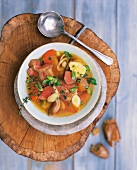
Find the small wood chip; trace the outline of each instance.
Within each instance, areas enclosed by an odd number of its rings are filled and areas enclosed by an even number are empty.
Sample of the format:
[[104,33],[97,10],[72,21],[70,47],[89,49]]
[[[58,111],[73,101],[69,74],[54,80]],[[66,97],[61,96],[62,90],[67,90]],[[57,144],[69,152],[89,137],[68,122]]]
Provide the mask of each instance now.
[[121,138],[119,130],[115,119],[107,119],[109,120],[105,120],[103,124],[103,131],[106,139],[110,146],[114,146],[114,142],[119,142],[119,141]]
[[95,145],[91,145],[91,147],[90,152],[101,158],[105,159],[108,158],[109,154],[108,150],[106,148],[103,144],[97,144]]
[[100,128],[99,127],[95,127],[92,131],[92,135],[94,136],[100,134]]

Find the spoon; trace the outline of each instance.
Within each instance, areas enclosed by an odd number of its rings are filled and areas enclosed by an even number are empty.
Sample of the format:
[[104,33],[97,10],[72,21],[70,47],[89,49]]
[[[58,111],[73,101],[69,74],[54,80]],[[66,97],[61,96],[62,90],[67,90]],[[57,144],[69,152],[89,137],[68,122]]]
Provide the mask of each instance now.
[[61,34],[64,34],[75,40],[77,42],[83,46],[91,52],[102,61],[108,65],[111,65],[113,63],[113,59],[103,54],[96,50],[91,48],[79,40],[75,37],[70,34],[64,30],[64,22],[62,18],[58,13],[52,11],[50,12],[49,12],[41,14],[38,20],[38,25],[37,25],[39,30],[44,36],[52,38],[57,36]]

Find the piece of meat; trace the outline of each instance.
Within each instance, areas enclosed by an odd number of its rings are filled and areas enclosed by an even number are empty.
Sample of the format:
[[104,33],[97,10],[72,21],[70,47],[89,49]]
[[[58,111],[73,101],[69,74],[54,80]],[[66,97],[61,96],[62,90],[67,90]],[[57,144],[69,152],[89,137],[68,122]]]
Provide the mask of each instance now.
[[31,69],[35,70],[40,67],[40,61],[37,59],[33,59],[31,60],[30,60],[29,64],[28,64],[30,68],[33,68]]
[[64,79],[67,85],[68,84],[72,84],[77,80],[72,80],[72,73],[69,71],[65,71]]
[[54,91],[53,87],[49,86],[46,86],[43,90],[39,97],[40,100],[46,100],[50,95],[54,93]]
[[72,98],[74,94],[69,92],[65,94],[62,94],[60,95],[60,99],[64,101],[71,101]]
[[61,86],[58,86],[56,87],[59,93],[64,94],[68,93],[70,91],[61,84]]
[[37,76],[38,74],[39,73],[35,71],[31,68],[30,67],[27,71],[28,75],[31,76]]
[[103,144],[98,144],[96,145],[91,145],[91,147],[90,152],[101,158],[105,159],[108,158],[109,154],[108,150],[106,148]]
[[60,107],[60,100],[59,99],[54,102],[53,103],[48,111],[48,115],[51,116],[53,116],[59,111]]
[[35,70],[38,72],[40,80],[42,80],[46,79],[47,76],[54,76],[52,69],[53,65],[51,64],[44,64],[44,65],[37,69]]
[[45,79],[46,79],[47,76],[54,76],[52,69],[53,65],[51,64],[45,64],[41,66],[40,63],[40,61],[36,59],[32,59],[29,63],[29,67],[34,71],[37,72],[41,81]]
[[76,83],[70,84],[62,83],[61,87],[65,88],[69,90],[74,87],[78,85]]
[[69,90],[73,87],[77,85],[68,85],[64,83],[60,86],[56,87],[59,93],[60,93],[60,97],[59,98],[64,101],[71,101],[72,97],[73,97],[74,93],[71,93]]
[[121,138],[120,134],[116,121],[116,119],[107,119],[109,120],[105,120],[103,124],[103,129],[105,137],[110,146],[113,146],[114,144],[114,142],[119,142],[119,141]]

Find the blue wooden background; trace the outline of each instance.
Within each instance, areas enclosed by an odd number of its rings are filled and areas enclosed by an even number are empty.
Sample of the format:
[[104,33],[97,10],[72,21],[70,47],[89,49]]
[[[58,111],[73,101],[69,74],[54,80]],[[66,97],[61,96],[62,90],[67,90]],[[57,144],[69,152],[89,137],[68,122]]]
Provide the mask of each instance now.
[[[43,163],[37,162],[22,156],[18,155],[8,147],[0,140],[0,170],[136,170],[137,168],[137,0],[0,0],[0,30],[1,30],[5,22],[15,15],[22,13],[39,13],[53,10],[65,16],[74,18],[84,24],[91,29],[111,47],[118,57],[121,73],[121,79],[118,91],[116,95],[111,102],[103,118],[99,121],[98,126],[101,127],[104,119],[116,117],[117,122],[120,129],[122,139],[116,146],[115,148],[110,148],[106,142],[102,133],[98,136],[94,136],[90,135],[84,147],[78,152],[69,158],[67,160],[53,163]],[[110,155],[108,159],[104,160],[93,155],[89,151],[91,143],[94,144],[98,142],[101,142],[109,149]]]

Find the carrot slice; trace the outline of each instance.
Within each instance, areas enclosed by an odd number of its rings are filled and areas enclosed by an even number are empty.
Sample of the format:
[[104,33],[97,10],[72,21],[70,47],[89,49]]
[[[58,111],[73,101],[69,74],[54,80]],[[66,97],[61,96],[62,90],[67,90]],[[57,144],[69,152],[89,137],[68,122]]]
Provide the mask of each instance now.
[[78,91],[81,92],[85,91],[86,90],[84,85],[82,84],[84,83],[79,83],[78,86]]
[[34,95],[36,96],[32,96],[30,97],[32,101],[34,101],[38,99],[38,96]]
[[65,107],[65,111],[71,112],[72,113],[76,113],[78,110],[78,108],[74,107],[75,106],[71,103],[64,101]]
[[54,61],[54,57],[55,59],[57,55],[56,54],[56,50],[52,49],[48,51],[43,55],[43,59],[44,63],[52,64]]
[[86,87],[85,89],[86,85],[88,88],[89,85],[87,81],[87,79],[83,78],[82,78],[80,82],[78,84],[78,91],[82,92],[86,91]]
[[89,94],[87,93],[89,92],[83,92],[82,94],[78,94],[81,100],[85,102],[88,100],[89,100],[89,99],[91,95]]

